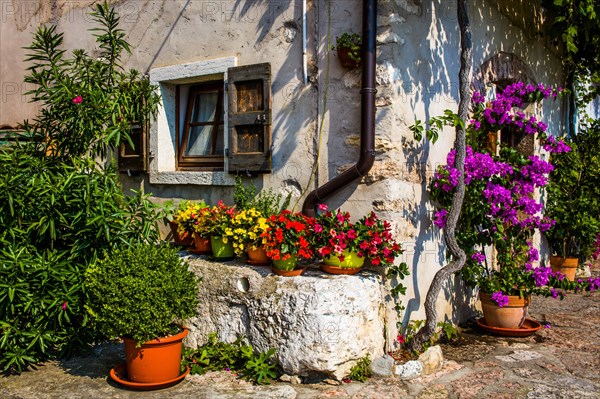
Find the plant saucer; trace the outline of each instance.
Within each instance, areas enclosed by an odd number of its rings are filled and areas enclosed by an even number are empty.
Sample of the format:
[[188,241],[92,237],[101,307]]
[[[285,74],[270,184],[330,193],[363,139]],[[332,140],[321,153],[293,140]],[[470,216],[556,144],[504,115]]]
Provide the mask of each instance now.
[[278,269],[272,266],[271,265],[271,270],[274,274],[285,277],[290,277],[299,276],[305,272],[306,268],[307,267],[297,267],[293,270],[284,270]]
[[132,390],[145,391],[163,389],[174,385],[182,381],[189,372],[190,368],[186,366],[186,370],[177,377],[173,379],[166,381],[150,383],[141,383],[129,381],[127,378],[127,373],[126,364],[122,363],[114,367],[110,371],[110,376],[114,381],[123,386]]
[[542,328],[542,324],[535,320],[527,318],[521,327],[522,328],[514,329],[497,327],[488,325],[484,317],[477,320],[477,325],[483,330],[491,334],[502,336],[511,337],[525,337],[529,336],[533,334]]

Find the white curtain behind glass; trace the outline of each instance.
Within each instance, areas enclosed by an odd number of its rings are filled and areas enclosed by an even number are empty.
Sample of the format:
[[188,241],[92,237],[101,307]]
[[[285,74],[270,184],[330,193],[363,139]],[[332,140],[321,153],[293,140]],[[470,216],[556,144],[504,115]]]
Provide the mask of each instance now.
[[[190,128],[186,145],[186,156],[200,156],[211,155],[212,149],[212,145],[211,136],[212,126],[195,126]],[[196,94],[195,97],[190,122],[193,123],[214,121],[218,97],[218,93],[213,93],[204,93]]]

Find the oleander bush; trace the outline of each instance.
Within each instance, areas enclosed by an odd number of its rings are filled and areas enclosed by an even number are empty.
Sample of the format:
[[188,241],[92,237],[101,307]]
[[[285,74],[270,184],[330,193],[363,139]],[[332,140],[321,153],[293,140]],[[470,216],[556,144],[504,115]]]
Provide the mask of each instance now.
[[97,5],[91,16],[97,27],[93,29],[100,55],[91,56],[84,50],[75,50],[70,57],[62,48],[63,36],[55,27],[40,26],[27,53],[28,71],[25,81],[35,87],[29,93],[42,111],[30,122],[26,121],[16,144],[6,144],[0,147],[0,282],[0,368],[5,372],[21,372],[36,363],[57,355],[68,355],[88,345],[99,337],[93,322],[86,316],[86,297],[83,282],[86,269],[103,257],[104,253],[114,248],[145,242],[154,243],[159,240],[157,221],[163,217],[160,211],[142,192],[123,193],[115,167],[98,162],[97,158],[113,152],[125,140],[131,142],[129,132],[133,124],[146,123],[155,113],[159,97],[154,87],[136,71],[124,71],[121,65],[121,54],[129,51],[124,32],[118,28],[119,18],[105,2]]

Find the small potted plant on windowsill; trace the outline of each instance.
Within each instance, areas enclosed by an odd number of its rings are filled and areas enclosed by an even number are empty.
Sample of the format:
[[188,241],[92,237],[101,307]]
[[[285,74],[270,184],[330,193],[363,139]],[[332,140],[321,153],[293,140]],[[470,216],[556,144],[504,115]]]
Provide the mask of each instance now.
[[361,57],[362,41],[360,35],[353,33],[344,32],[341,36],[336,37],[336,45],[334,48],[337,52],[339,58],[342,65],[347,68],[355,68],[359,66],[361,61]]
[[548,193],[546,214],[557,222],[552,229],[545,234],[555,255],[551,257],[550,262],[554,271],[560,271],[573,281],[575,277],[577,266],[590,258],[597,249],[597,238],[600,234],[600,159],[598,155],[600,151],[600,125],[597,121],[588,125],[584,125],[572,140],[566,140],[566,145],[561,146],[562,151],[552,153],[551,160],[555,167],[550,176],[550,181],[547,188]]
[[105,336],[112,339],[120,337],[125,341],[126,367],[120,365],[111,370],[111,377],[120,383],[135,389],[148,389],[157,388],[181,380],[186,373],[181,373],[180,367],[182,340],[187,334],[187,329],[179,324],[196,313],[198,280],[178,255],[176,249],[163,245],[138,244],[131,247],[114,250],[87,270],[85,281],[88,309],[92,319]]

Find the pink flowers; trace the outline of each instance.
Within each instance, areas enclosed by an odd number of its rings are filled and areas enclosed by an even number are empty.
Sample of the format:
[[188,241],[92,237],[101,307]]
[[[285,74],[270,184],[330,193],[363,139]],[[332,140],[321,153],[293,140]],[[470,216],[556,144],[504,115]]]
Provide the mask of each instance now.
[[77,96],[72,99],[72,103],[78,105],[76,104],[80,104],[84,101],[83,100],[82,96],[79,95]]
[[447,210],[442,208],[443,209],[441,209],[435,213],[434,218],[434,222],[433,220],[434,225],[440,228],[444,228],[446,226],[447,220],[447,216],[448,212]]
[[61,306],[62,310],[65,311],[67,310],[67,301],[65,301]]
[[495,302],[500,307],[502,307],[508,305],[509,301],[509,300],[508,296],[502,293],[502,291],[497,291],[492,294],[492,295],[490,299]]

